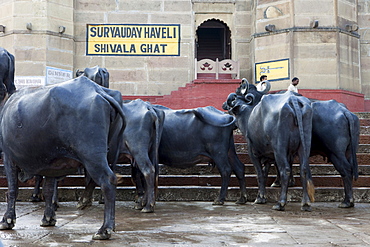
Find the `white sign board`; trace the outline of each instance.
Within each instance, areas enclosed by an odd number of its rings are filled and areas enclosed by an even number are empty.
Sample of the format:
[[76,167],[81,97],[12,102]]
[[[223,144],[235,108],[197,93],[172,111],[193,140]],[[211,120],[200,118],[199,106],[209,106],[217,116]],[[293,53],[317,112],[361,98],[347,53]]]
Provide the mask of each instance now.
[[45,84],[45,77],[43,76],[15,76],[14,83],[16,87],[17,90],[26,87],[35,87],[44,86]]
[[74,77],[73,76],[72,71],[68,70],[61,69],[52,67],[46,67],[46,85],[49,85],[58,83],[70,80]]

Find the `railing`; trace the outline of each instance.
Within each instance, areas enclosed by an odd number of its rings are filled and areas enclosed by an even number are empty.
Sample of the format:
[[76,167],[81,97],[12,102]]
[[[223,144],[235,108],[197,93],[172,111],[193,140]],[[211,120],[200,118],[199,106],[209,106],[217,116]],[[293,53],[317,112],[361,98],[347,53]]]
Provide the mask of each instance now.
[[199,61],[198,62],[196,58],[195,61],[196,66],[195,71],[195,79],[239,79],[239,75],[240,71],[239,62],[228,59],[227,59],[220,61],[217,59],[214,61],[210,59],[203,59]]

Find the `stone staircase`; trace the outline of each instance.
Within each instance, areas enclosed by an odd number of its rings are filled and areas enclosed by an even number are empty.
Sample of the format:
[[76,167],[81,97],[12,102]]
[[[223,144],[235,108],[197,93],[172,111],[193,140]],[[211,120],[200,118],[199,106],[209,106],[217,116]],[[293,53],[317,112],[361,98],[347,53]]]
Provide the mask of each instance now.
[[[176,169],[161,165],[160,166],[159,187],[157,200],[162,201],[213,201],[218,195],[221,183],[221,179],[218,173],[217,168],[213,168],[207,164],[201,164],[188,169]],[[343,186],[341,178],[334,168],[332,164],[327,164],[325,160],[320,156],[310,157],[311,170],[313,175],[313,181],[316,188],[316,201],[341,201],[343,194]],[[359,179],[354,182],[354,195],[356,202],[369,202],[370,196],[370,113],[357,113],[360,119],[361,125],[361,133],[360,144],[357,155],[359,166]],[[246,151],[245,139],[237,129],[234,135],[238,156],[245,165],[246,182],[249,201],[253,201],[257,193],[257,182],[254,168]],[[72,175],[59,182],[59,201],[76,201],[84,188],[84,180],[83,175]],[[130,164],[119,164],[117,171],[120,175],[119,184],[117,188],[117,200],[134,200],[135,194],[135,189],[130,178]],[[298,164],[294,164],[293,170],[296,181],[296,187],[289,188],[288,199],[291,201],[301,201],[302,188],[300,186]],[[30,180],[25,183],[20,183],[19,200],[26,201],[31,196],[34,184],[34,180]],[[232,201],[236,201],[239,196],[239,190],[237,180],[233,174],[230,184],[227,200]],[[5,201],[5,193],[7,189],[6,179],[4,175],[3,165],[1,163],[0,168],[0,201]],[[268,201],[275,202],[279,194],[279,188],[274,188],[268,187],[267,191]],[[272,167],[268,181],[268,186],[272,183],[275,177],[275,169]],[[99,187],[94,194],[95,199],[98,199],[100,192]]]
[[235,92],[235,89],[239,86],[241,79],[221,79],[217,80],[197,79],[190,83],[188,83],[183,87],[178,88],[176,91],[172,91],[169,95],[157,96],[130,96],[124,95],[122,99],[129,100],[133,100],[139,98],[143,100],[148,101],[153,104],[162,105],[168,107],[172,109],[186,109],[209,106],[213,106],[221,111],[223,103],[231,92]]

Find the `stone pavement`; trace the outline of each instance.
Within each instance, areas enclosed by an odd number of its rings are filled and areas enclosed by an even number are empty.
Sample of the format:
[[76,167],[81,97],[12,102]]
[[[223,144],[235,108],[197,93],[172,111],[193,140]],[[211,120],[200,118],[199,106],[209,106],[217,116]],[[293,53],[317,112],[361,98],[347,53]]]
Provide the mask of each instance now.
[[[18,246],[22,247],[45,246],[176,246],[212,247],[217,246],[316,246],[370,246],[370,203],[357,203],[354,208],[346,209],[337,208],[338,203],[313,203],[313,212],[301,212],[299,203],[289,203],[286,207],[286,211],[280,212],[271,210],[273,203],[262,205],[256,205],[249,203],[245,205],[237,205],[232,202],[228,202],[223,206],[214,206],[209,202],[157,202],[155,213],[145,214],[133,209],[133,202],[119,201],[116,207],[116,231],[110,240],[104,241],[93,241],[92,236],[102,224],[103,218],[103,206],[94,202],[93,206],[85,210],[79,210],[75,208],[77,202],[62,202],[57,212],[57,226],[44,228],[39,226],[43,213],[43,203],[17,202],[17,223],[14,230],[0,231],[0,237],[4,246]],[[5,211],[6,203],[2,202],[0,206],[1,217]]]

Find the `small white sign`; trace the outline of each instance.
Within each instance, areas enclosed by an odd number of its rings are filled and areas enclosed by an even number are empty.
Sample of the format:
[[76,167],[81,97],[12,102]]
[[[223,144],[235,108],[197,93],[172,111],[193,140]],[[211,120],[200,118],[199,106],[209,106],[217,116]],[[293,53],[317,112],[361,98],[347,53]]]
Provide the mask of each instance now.
[[43,76],[15,76],[14,83],[16,87],[17,90],[26,87],[35,87],[44,86],[45,84],[45,77]]
[[70,80],[74,77],[73,76],[72,71],[68,70],[61,69],[52,67],[46,67],[46,85],[49,85],[58,83]]

